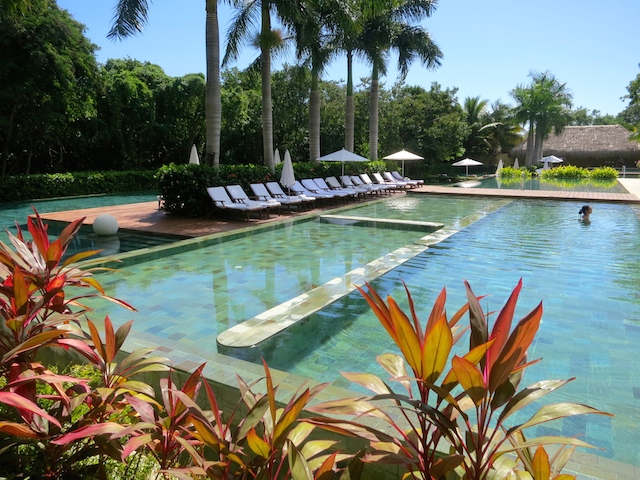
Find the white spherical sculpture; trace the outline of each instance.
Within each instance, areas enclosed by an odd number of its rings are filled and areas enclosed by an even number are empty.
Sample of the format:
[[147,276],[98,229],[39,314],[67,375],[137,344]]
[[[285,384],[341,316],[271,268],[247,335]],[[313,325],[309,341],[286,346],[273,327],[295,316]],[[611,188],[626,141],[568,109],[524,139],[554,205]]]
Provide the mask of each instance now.
[[95,219],[93,223],[93,229],[97,236],[111,236],[116,234],[119,227],[116,218],[111,215],[106,214],[102,214]]

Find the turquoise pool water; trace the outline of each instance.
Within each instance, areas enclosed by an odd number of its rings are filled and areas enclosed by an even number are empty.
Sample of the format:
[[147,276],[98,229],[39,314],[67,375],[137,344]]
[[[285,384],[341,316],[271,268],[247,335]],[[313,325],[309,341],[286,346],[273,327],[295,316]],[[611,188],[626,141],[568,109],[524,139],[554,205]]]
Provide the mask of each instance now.
[[544,180],[535,178],[523,180],[511,179],[502,179],[495,177],[478,180],[472,180],[452,185],[453,187],[462,188],[489,188],[519,190],[571,191],[586,192],[629,193],[619,182],[587,180],[555,179]]
[[[407,282],[423,320],[442,286],[447,287],[449,311],[454,311],[465,301],[462,281],[467,278],[477,294],[491,294],[481,302],[485,310],[499,310],[520,277],[525,282],[517,313],[521,317],[542,300],[545,308],[542,326],[530,356],[544,361],[528,369],[524,385],[545,378],[567,378],[577,376],[577,380],[547,397],[552,401],[578,401],[616,414],[614,418],[584,416],[536,428],[535,435],[586,433],[585,440],[603,449],[593,453],[640,466],[640,370],[640,359],[636,352],[640,339],[640,274],[635,267],[640,258],[640,224],[637,207],[597,203],[588,226],[578,221],[579,202],[523,201],[510,202],[373,282],[380,293],[392,295],[406,307],[401,281]],[[133,304],[141,313],[132,313],[100,304],[94,318],[109,314],[116,324],[134,318],[134,330],[159,345],[172,343],[184,351],[215,350],[217,333],[419,238],[424,232],[294,221],[232,236],[205,247],[125,267],[99,277],[109,293]],[[352,293],[262,345],[260,351],[272,367],[351,388],[338,371],[379,371],[374,356],[394,349],[385,332],[358,294]],[[404,196],[354,208],[341,214],[366,217],[403,218],[466,227],[465,218],[478,210],[490,212],[491,201],[474,198]]]
[[[453,312],[465,302],[463,279],[468,280],[476,294],[491,294],[481,302],[484,310],[499,310],[520,277],[525,282],[516,313],[520,318],[542,301],[544,308],[543,322],[529,358],[543,358],[542,362],[528,369],[523,386],[541,379],[566,379],[574,376],[578,379],[547,397],[552,402],[569,401],[585,403],[613,413],[616,417],[582,416],[535,428],[537,435],[573,435],[586,432],[584,440],[603,449],[593,453],[640,466],[640,356],[636,353],[640,340],[640,271],[636,268],[640,257],[640,226],[638,207],[616,204],[596,204],[589,226],[578,221],[579,203],[518,200],[487,216],[373,282],[373,286],[384,296],[390,294],[406,309],[407,304],[401,281],[407,282],[420,315],[424,322],[439,291],[446,286],[449,311]],[[261,352],[272,367],[350,388],[351,384],[337,374],[341,371],[366,371],[384,374],[375,361],[376,355],[395,350],[384,330],[357,292],[333,304],[264,346]]]

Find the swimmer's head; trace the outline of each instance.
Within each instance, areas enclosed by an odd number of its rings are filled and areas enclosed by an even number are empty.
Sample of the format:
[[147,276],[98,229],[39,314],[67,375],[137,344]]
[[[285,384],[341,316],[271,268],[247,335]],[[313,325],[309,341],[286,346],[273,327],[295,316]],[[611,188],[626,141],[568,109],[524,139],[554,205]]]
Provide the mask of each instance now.
[[588,215],[592,213],[592,208],[588,205],[583,205],[579,212],[579,215]]

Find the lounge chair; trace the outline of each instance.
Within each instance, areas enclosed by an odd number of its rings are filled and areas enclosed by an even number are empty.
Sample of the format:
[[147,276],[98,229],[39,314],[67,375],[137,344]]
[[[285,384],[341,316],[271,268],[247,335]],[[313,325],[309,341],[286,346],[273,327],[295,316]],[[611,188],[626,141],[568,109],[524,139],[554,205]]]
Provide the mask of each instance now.
[[297,195],[293,196],[285,194],[281,186],[278,182],[267,182],[266,187],[273,197],[275,197],[278,201],[282,198],[296,199],[300,199],[303,203],[305,210],[309,206],[313,207],[315,203],[316,197],[312,196],[302,195]]
[[390,192],[396,189],[392,186],[384,183],[374,183],[368,175],[368,174],[364,173],[359,175],[361,181],[368,185],[372,185],[376,186],[385,192]]
[[344,199],[346,196],[331,192],[327,190],[322,189],[318,184],[311,179],[302,179],[300,182],[304,188],[311,192],[312,195],[319,196],[325,196],[325,199],[329,199],[338,201],[340,198]]
[[340,198],[346,198],[350,197],[355,199],[357,196],[357,192],[348,192],[344,190],[340,189],[336,190],[331,188],[324,179],[320,178],[314,178],[313,181],[315,183],[320,187],[321,191],[339,195]]
[[221,210],[238,211],[246,213],[247,222],[250,220],[250,212],[254,211],[258,213],[261,220],[262,218],[262,212],[266,209],[260,205],[251,205],[233,202],[225,188],[221,186],[219,187],[207,187],[207,192],[213,202],[214,207]]
[[253,200],[249,198],[240,185],[227,185],[226,188],[230,196],[234,202],[239,203],[250,205],[261,205],[265,207],[267,214],[267,218],[269,218],[269,209],[275,209],[279,215],[279,209],[281,205],[278,201],[274,200],[270,201],[263,201]]
[[382,178],[387,182],[391,184],[396,184],[402,188],[406,189],[408,188],[412,188],[415,186],[404,180],[399,180],[391,175],[391,173],[387,172],[382,172]]
[[333,190],[338,190],[342,191],[349,192],[353,195],[357,196],[359,195],[366,196],[367,193],[372,194],[372,191],[364,187],[360,187],[356,188],[352,183],[351,187],[344,186],[340,183],[336,177],[332,176],[326,178],[326,182],[329,187]]
[[326,203],[327,201],[331,201],[338,198],[334,195],[319,191],[311,191],[306,188],[297,180],[289,189],[297,195],[302,195],[307,196],[314,197],[318,199],[322,199]]
[[288,212],[291,213],[291,209],[292,205],[296,207],[299,212],[302,206],[303,208],[303,202],[301,198],[296,196],[292,197],[283,196],[278,198],[274,198],[267,189],[265,185],[261,183],[250,184],[250,186],[255,196],[259,201],[268,202],[278,202],[288,208]]
[[377,173],[372,173],[375,182],[381,185],[387,185],[391,186],[394,190],[404,190],[407,188],[407,184],[403,182],[401,183],[399,182],[386,180],[381,174],[376,172]]
[[343,184],[348,186],[352,184],[357,188],[366,188],[370,190],[373,194],[380,195],[386,193],[386,189],[381,186],[372,184],[367,184],[357,175],[352,176],[345,176],[341,177]]
[[408,177],[403,177],[400,173],[396,171],[392,171],[391,174],[394,178],[398,180],[402,180],[408,182],[411,186],[411,184],[415,184],[417,186],[424,184],[424,180],[418,179],[411,179]]

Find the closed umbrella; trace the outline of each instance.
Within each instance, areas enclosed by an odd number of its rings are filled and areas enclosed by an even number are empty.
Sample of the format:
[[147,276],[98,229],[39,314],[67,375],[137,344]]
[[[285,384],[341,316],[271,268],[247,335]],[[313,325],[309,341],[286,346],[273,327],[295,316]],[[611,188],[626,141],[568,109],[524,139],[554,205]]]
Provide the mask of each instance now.
[[342,148],[341,150],[325,155],[316,159],[319,161],[338,161],[342,162],[342,175],[344,175],[344,162],[357,162],[368,161],[368,159]]
[[199,164],[199,159],[196,146],[193,144],[191,149],[189,161],[189,164]]
[[478,161],[468,158],[463,159],[463,160],[453,163],[452,166],[464,166],[466,169],[466,175],[468,175],[468,170],[469,166],[477,166],[482,165],[482,163]]
[[513,167],[514,169],[518,169],[520,168],[519,165],[519,161],[517,157],[514,162]]
[[496,171],[496,176],[499,176],[501,171],[503,167],[503,161],[504,160],[500,159],[497,166]]
[[282,171],[281,175],[280,184],[284,187],[289,188],[294,185],[296,180],[291,158],[290,154],[288,150],[286,150],[284,155],[284,159]]
[[281,160],[279,150],[277,147],[274,152],[274,165],[277,165],[281,163]]
[[403,149],[400,151],[390,155],[383,158],[386,160],[402,160],[402,174],[404,177],[404,164],[405,160],[423,160],[423,157],[420,156],[407,151]]

